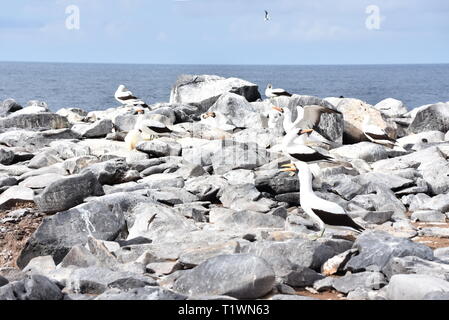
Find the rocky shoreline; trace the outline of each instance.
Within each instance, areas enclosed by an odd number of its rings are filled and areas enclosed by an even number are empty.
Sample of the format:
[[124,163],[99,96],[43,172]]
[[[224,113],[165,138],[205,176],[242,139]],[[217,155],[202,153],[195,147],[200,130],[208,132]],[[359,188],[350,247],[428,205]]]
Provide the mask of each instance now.
[[[128,150],[124,141],[127,132],[133,129],[139,115],[137,108],[126,106],[88,113],[80,109],[62,109],[52,113],[44,102],[30,101],[25,108],[9,98],[0,105],[0,300],[106,300],[265,299],[282,300],[319,298],[322,293],[334,292],[340,298],[363,300],[390,299],[449,299],[449,102],[428,105],[409,111],[400,100],[387,99],[373,106],[354,98],[323,98],[297,95],[262,100],[258,85],[236,78],[183,75],[173,86],[170,102],[152,105],[144,113],[161,115],[174,132],[169,136],[139,143],[136,150]],[[269,127],[267,116],[273,106],[288,108],[295,114],[296,106],[322,105],[340,111],[342,115],[324,114],[317,132],[332,142],[329,153],[353,165],[321,164],[313,183],[318,196],[342,205],[352,218],[367,229],[357,237],[351,232],[327,230],[323,238],[313,241],[307,237],[315,228],[299,206],[299,178],[277,169],[288,161],[279,148],[283,135],[279,127]],[[398,141],[401,147],[392,149],[367,141],[361,133],[362,117],[368,113],[377,125]],[[201,117],[208,112],[220,115],[213,118]]]

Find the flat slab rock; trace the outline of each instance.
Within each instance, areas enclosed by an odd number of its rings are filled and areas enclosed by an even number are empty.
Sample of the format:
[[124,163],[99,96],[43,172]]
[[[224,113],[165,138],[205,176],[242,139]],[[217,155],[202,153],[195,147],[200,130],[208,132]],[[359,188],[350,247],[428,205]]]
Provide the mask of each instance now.
[[205,295],[225,295],[240,299],[254,299],[259,298],[267,294],[273,289],[275,282],[275,275],[273,270],[267,262],[263,259],[252,255],[244,254],[235,254],[233,255],[223,255],[212,258],[201,264],[192,270],[184,272],[174,283],[174,290],[190,296]]
[[380,270],[385,266],[392,257],[416,256],[424,259],[431,260],[433,259],[433,253],[432,249],[424,245],[416,243],[408,239],[395,237],[385,232],[375,231],[366,231],[358,237],[354,244],[354,248],[358,249],[359,253],[351,258],[346,265],[345,269],[353,271],[361,271],[369,269],[371,267]]

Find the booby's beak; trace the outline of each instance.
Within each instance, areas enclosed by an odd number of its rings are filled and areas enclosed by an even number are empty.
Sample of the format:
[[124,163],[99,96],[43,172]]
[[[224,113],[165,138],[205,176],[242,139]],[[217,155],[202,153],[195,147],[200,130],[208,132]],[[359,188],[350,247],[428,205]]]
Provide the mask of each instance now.
[[303,129],[305,130],[301,130],[299,133],[300,135],[313,132],[315,130],[311,129]]
[[143,114],[146,112],[142,109],[139,109],[135,111],[137,114]]
[[202,115],[203,119],[206,119],[210,117],[215,118],[216,116],[217,115],[213,112],[208,112]]
[[287,169],[282,169],[279,171],[284,172],[297,172],[298,170],[296,166],[292,163],[284,165],[280,166]]
[[283,108],[282,108],[275,106],[276,107],[272,107],[272,109],[282,113],[284,112]]

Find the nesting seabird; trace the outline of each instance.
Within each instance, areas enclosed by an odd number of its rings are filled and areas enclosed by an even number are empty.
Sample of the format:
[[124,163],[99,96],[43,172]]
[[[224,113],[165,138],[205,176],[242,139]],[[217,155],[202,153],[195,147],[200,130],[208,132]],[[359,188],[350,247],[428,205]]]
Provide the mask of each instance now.
[[292,162],[299,161],[307,163],[315,163],[324,161],[329,162],[336,161],[336,159],[329,155],[326,150],[320,147],[321,141],[318,141],[310,139],[310,135],[313,131],[313,129],[297,129],[295,128],[288,133],[283,139],[282,144],[282,149],[283,153],[289,157]]
[[277,88],[278,89],[273,89],[272,84],[268,84],[267,89],[266,87],[265,93],[266,97],[271,98],[282,96],[286,96],[290,97],[293,95],[283,89]]
[[137,120],[133,130],[130,131],[125,138],[125,143],[129,150],[134,150],[139,142],[144,141],[152,140],[160,136],[163,136],[172,133],[173,131],[167,127],[167,125],[162,122],[155,119],[144,118],[144,116],[140,115]]
[[149,107],[144,101],[139,98],[134,96],[132,92],[127,89],[124,85],[120,85],[115,93],[115,99],[119,102],[124,105],[133,106],[140,106],[145,108],[149,108]]
[[232,133],[236,127],[233,125],[229,118],[228,118],[223,114],[219,112],[208,112],[201,115],[201,122],[212,128],[216,128]]
[[304,112],[302,107],[301,106],[297,106],[297,117],[295,121],[292,121],[292,113],[290,109],[288,108],[272,107],[272,109],[276,111],[282,115],[283,117],[283,127],[285,132],[287,133],[297,126],[299,122],[303,119]]
[[346,212],[341,206],[333,202],[328,201],[318,197],[314,192],[312,186],[312,181],[313,177],[310,169],[306,162],[297,161],[292,164],[286,165],[286,169],[282,169],[281,171],[288,172],[298,171],[298,176],[300,183],[300,198],[301,208],[318,224],[321,231],[319,237],[322,237],[324,233],[326,225],[332,228],[350,230],[360,233],[364,231],[364,228],[356,223]]
[[370,116],[366,116],[362,125],[362,130],[364,134],[371,142],[385,146],[391,148],[398,145],[396,140],[389,137],[385,130],[382,129],[377,126],[372,124]]

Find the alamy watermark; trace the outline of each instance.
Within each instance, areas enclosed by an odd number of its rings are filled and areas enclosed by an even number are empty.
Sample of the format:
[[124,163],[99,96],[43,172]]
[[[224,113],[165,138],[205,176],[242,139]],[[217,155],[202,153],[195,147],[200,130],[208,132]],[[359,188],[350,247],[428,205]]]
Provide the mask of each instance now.
[[379,30],[381,27],[381,14],[380,7],[376,5],[368,5],[365,12],[369,15],[367,18],[365,22],[366,28],[369,30]]
[[70,5],[66,7],[65,12],[67,16],[65,21],[65,25],[68,30],[79,30],[80,28],[80,10],[78,6],[76,5]]

